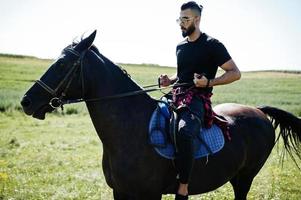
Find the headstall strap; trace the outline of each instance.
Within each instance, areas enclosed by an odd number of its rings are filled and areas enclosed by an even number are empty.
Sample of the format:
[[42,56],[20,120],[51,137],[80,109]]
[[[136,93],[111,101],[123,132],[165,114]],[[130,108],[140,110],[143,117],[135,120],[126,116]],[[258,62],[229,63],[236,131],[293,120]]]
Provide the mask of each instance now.
[[68,51],[73,54],[79,57],[82,55],[75,50],[71,48],[67,48],[67,49],[64,50],[67,51]]

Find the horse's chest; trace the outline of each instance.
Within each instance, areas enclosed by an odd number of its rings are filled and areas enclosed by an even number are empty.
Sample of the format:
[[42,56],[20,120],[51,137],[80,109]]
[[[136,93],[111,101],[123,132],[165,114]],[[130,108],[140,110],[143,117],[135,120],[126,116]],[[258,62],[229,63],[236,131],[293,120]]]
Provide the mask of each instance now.
[[103,170],[105,178],[107,183],[110,187],[116,189],[125,190],[134,189],[131,187],[135,187],[136,183],[141,179],[141,173],[137,168],[137,164],[134,163],[136,162],[131,162],[132,160],[131,158],[125,159],[125,157],[121,158],[115,158],[111,157],[108,155],[104,155],[103,158]]

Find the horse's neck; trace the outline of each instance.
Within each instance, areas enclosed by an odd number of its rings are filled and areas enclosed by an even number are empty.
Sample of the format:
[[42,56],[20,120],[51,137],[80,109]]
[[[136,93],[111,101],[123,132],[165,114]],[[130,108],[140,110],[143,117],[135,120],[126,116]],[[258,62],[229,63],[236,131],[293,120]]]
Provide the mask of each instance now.
[[[116,137],[127,137],[132,134],[136,135],[141,133],[134,133],[141,126],[146,125],[147,121],[155,107],[155,102],[149,99],[142,96],[135,96],[131,97],[125,97],[117,99],[108,100],[97,102],[87,102],[87,107],[94,125],[101,139],[109,138],[116,139]],[[135,127],[138,125],[139,127]]]
[[[119,145],[131,145],[131,139],[139,140],[139,138],[145,138],[149,118],[156,105],[155,101],[151,97],[146,94],[139,95],[110,99],[93,102],[87,102],[87,107],[89,111],[92,121],[97,132],[104,145],[109,146],[113,148]],[[93,73],[94,77],[93,83],[93,92],[91,91],[86,98],[92,97],[95,98],[95,94],[102,95],[103,90],[107,94],[111,95],[138,90],[141,88],[127,77],[118,77],[121,76],[126,76],[115,69],[111,74],[106,76],[106,83],[102,82],[103,74],[99,74]],[[117,81],[124,80],[121,82]]]

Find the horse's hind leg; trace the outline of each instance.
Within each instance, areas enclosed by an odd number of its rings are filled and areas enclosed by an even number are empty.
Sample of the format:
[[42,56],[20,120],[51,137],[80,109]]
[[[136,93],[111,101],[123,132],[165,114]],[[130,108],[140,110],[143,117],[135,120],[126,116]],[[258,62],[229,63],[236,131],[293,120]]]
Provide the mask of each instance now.
[[245,200],[247,199],[247,195],[250,189],[254,176],[247,175],[243,175],[239,174],[237,176],[233,177],[230,181],[230,182],[232,185],[234,190],[235,200]]

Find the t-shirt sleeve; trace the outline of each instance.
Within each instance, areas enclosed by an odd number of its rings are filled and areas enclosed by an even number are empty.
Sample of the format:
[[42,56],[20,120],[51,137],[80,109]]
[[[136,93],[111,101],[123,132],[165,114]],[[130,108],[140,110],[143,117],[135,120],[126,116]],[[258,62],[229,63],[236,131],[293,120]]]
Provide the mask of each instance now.
[[214,62],[217,66],[221,66],[222,65],[231,59],[231,57],[227,50],[223,44],[217,40],[213,40],[211,44],[211,49],[212,57]]

